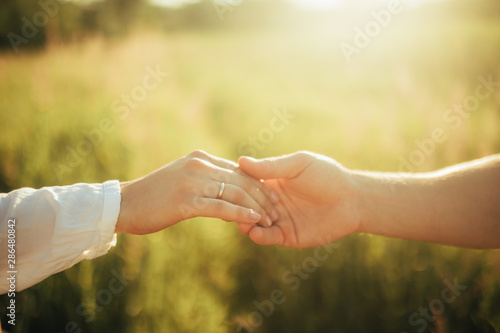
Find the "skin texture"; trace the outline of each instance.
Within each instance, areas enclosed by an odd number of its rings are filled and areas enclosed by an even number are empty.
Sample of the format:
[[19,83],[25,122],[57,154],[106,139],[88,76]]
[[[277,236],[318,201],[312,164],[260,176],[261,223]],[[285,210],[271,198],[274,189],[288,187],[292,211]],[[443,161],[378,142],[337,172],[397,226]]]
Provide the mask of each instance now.
[[413,174],[365,172],[348,170],[331,158],[308,152],[299,152],[290,155],[260,160],[244,157],[239,159],[240,169],[256,179],[264,179],[266,184],[281,197],[281,201],[276,206],[280,216],[270,228],[241,224],[237,225],[241,233],[249,236],[257,244],[300,248],[320,246],[354,232],[362,232],[405,239],[476,248],[500,248],[500,155],[493,156],[455,166],[431,173]]
[[[278,201],[277,196],[263,183],[250,177],[238,169],[235,163],[212,156],[202,151],[196,151],[167,165],[143,177],[133,181],[121,183],[121,207],[115,231],[136,234],[147,234],[159,231],[175,224],[183,220],[199,216],[219,218],[226,221],[231,221],[253,225],[257,223],[264,226],[269,225],[278,218],[278,214],[274,207],[273,203]],[[222,199],[216,199],[222,182],[226,183]]]

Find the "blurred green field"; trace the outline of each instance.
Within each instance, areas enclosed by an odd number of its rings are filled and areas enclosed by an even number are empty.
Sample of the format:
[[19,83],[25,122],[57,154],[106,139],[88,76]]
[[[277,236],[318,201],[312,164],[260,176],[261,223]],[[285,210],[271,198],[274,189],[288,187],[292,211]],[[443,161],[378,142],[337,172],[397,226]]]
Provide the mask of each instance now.
[[[163,32],[141,31],[121,40],[111,41],[96,37],[77,44],[55,45],[39,52],[0,55],[0,182],[3,192],[25,186],[36,187],[83,182],[100,182],[110,179],[130,180],[145,174],[198,148],[235,161],[243,153],[254,151],[256,157],[272,156],[304,149],[326,154],[350,168],[385,171],[400,171],[400,157],[409,158],[419,142],[430,137],[434,128],[442,128],[447,137],[415,170],[426,171],[500,152],[500,89],[496,91],[454,130],[443,118],[443,113],[475,92],[479,76],[500,78],[500,24],[493,20],[446,20],[438,16],[421,21],[403,12],[348,64],[340,51],[339,42],[352,40],[354,26],[362,26],[370,17],[361,15],[351,21],[321,21],[282,28]],[[500,252],[471,250],[354,234],[338,242],[339,247],[294,290],[282,276],[314,254],[314,250],[296,250],[257,246],[238,233],[235,225],[202,218],[184,222],[157,234],[146,236],[119,235],[118,246],[97,260],[83,262],[17,295],[20,306],[14,332],[81,332],[65,325],[73,321],[82,332],[237,332],[305,332],[491,332],[500,330]],[[93,131],[108,117],[114,128],[75,166],[58,173],[53,169],[67,162],[68,149],[76,150],[85,137],[81,131]],[[115,102],[141,85],[149,67],[170,74],[125,114]],[[410,316],[441,296],[446,280],[468,286],[454,301],[446,305],[443,313],[427,321],[421,314],[411,323]],[[262,135],[278,108],[295,116],[284,129],[252,147],[249,137]],[[94,300],[114,276],[113,270],[135,276],[107,305]],[[268,300],[274,289],[281,289],[287,299],[268,316],[255,316],[256,303]],[[1,297],[2,310],[9,299]]]

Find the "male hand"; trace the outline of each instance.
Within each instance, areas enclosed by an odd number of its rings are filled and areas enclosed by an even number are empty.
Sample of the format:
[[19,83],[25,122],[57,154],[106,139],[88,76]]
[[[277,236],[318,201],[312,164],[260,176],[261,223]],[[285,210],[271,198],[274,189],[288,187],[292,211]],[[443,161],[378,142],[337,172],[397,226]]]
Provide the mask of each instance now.
[[360,225],[360,218],[357,209],[358,195],[349,171],[334,160],[324,156],[308,152],[299,152],[287,156],[257,160],[247,157],[240,157],[239,162],[239,168],[246,173],[256,179],[264,179],[266,185],[279,195],[281,201],[276,206],[280,217],[269,229],[253,225],[238,224],[239,229],[242,234],[248,234],[255,243],[263,245],[278,245],[295,248],[303,248],[324,245],[358,230]]

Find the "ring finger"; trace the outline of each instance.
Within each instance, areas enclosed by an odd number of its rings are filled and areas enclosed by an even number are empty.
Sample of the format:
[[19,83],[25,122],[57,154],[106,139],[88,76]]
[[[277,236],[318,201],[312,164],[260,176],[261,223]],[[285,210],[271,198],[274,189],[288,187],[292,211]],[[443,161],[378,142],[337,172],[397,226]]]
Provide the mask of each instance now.
[[272,225],[272,221],[270,217],[266,213],[261,206],[248,193],[238,186],[228,183],[221,183],[219,192],[220,198],[218,195],[217,199],[223,200],[239,206],[250,208],[257,212],[261,214],[262,219],[258,224],[265,227],[268,227]]

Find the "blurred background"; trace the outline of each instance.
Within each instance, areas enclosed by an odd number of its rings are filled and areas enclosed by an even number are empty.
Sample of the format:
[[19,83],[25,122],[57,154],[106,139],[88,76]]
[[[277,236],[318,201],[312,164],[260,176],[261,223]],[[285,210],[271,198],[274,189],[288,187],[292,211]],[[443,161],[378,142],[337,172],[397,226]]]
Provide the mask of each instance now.
[[[0,2],[0,191],[7,192],[17,188],[135,179],[198,148],[234,161],[241,155],[267,157],[305,149],[328,155],[350,168],[383,171],[427,171],[500,152],[500,84],[500,33],[500,2],[496,0],[386,1],[228,0],[224,1],[110,0],[95,1],[15,0]],[[118,245],[102,258],[82,262],[17,295],[17,322],[14,329],[5,322],[6,295],[0,297],[2,326],[14,332],[458,332],[500,332],[500,252],[463,249],[356,234],[340,240],[317,269],[301,277],[294,268],[309,262],[315,251],[256,246],[237,232],[237,226],[212,219],[194,219],[149,236],[119,235]],[[449,304],[441,300],[442,291],[451,284],[466,285]],[[281,304],[268,305],[276,288],[284,293]],[[288,114],[279,130],[270,126],[277,114]],[[445,135],[444,143],[432,141],[432,133],[439,128]],[[120,291],[109,287],[120,276]]]

